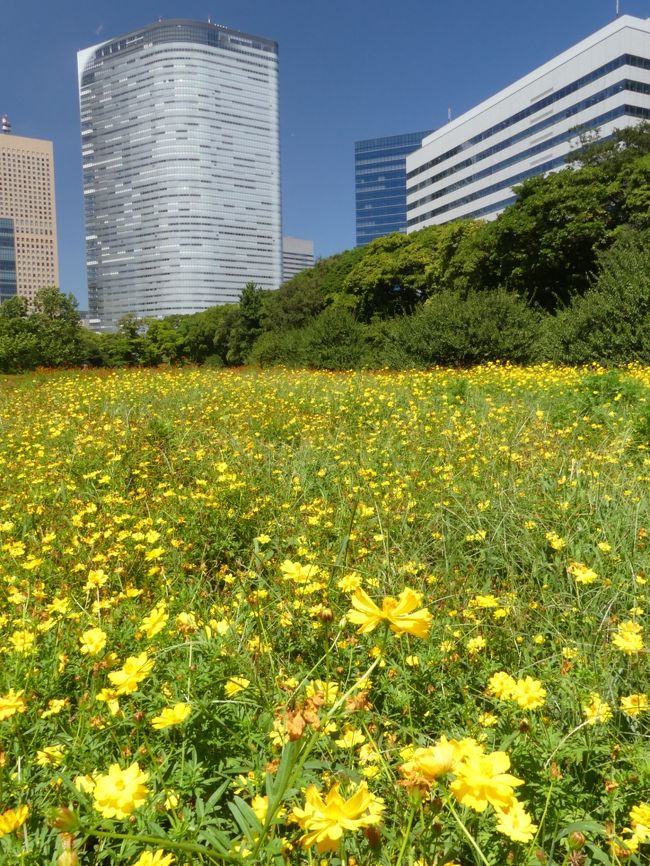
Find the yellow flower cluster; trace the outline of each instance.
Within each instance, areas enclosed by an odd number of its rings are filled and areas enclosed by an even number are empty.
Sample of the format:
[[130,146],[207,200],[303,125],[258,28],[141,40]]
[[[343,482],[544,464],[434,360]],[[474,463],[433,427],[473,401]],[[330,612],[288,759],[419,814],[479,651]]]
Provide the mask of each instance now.
[[494,674],[487,683],[486,694],[504,700],[511,700],[517,703],[522,709],[538,709],[544,705],[546,698],[546,690],[540,681],[528,676],[522,679],[516,679],[505,672],[501,671]]
[[340,792],[340,785],[334,785],[324,798],[314,785],[309,786],[306,792],[304,807],[294,807],[292,815],[301,828],[306,831],[299,841],[302,846],[308,848],[315,844],[319,853],[337,850],[345,830],[352,831],[380,824],[385,802],[368,791],[367,782],[361,782],[348,798],[344,799]]
[[449,783],[449,790],[461,804],[481,814],[490,805],[495,809],[497,816],[497,829],[514,841],[527,842],[535,835],[537,828],[523,806],[516,797],[513,789],[525,783],[507,772],[510,767],[510,758],[503,750],[485,754],[483,745],[471,737],[460,740],[450,740],[442,736],[434,746],[414,749],[407,753],[408,759],[400,768],[407,785],[415,788],[423,786],[428,787],[442,776],[451,775],[455,778]]

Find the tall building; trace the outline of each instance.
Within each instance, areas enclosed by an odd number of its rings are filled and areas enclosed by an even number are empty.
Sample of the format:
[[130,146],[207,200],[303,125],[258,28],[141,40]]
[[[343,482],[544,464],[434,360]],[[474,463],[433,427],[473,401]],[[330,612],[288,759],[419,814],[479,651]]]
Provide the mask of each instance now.
[[427,137],[420,148],[406,158],[408,231],[461,218],[493,218],[516,199],[512,187],[532,176],[560,169],[565,165],[566,157],[575,146],[581,131],[598,129],[602,139],[614,131],[650,117],[650,19],[622,16]]
[[281,283],[281,228],[277,43],[268,39],[241,33],[213,23],[184,20],[164,20],[78,52],[78,63],[86,230],[89,312],[111,329],[126,312],[142,317],[193,313],[218,304],[235,301],[248,281],[271,290]]
[[387,234],[406,231],[406,156],[421,146],[422,140],[431,131],[423,131],[355,142],[356,245],[360,246]]
[[313,267],[314,263],[314,244],[312,240],[304,240],[289,236],[283,236],[283,243],[282,266],[282,281],[283,283],[302,271]]
[[53,152],[53,142],[12,135],[8,120],[4,115],[0,137],[0,300],[17,295],[25,298],[30,306],[38,289],[59,286]]

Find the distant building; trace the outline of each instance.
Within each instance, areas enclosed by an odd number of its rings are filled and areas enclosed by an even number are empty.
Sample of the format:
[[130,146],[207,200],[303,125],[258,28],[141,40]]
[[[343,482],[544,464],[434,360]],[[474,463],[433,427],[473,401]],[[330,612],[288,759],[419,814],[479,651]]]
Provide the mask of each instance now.
[[215,305],[236,301],[247,282],[275,290],[281,283],[281,225],[278,86],[278,46],[273,40],[236,31],[213,23],[187,20],[163,20],[78,52],[78,64],[86,231],[89,313],[109,330],[128,312],[144,318],[193,313]]
[[387,234],[406,231],[406,156],[421,146],[422,140],[431,130],[355,142],[355,193],[356,215],[356,245],[360,246]]
[[59,286],[53,152],[52,142],[13,135],[6,115],[2,118],[0,137],[0,300],[17,295],[25,298],[30,306],[38,289]]
[[407,157],[408,232],[460,218],[493,218],[516,199],[512,188],[529,177],[561,169],[583,130],[599,130],[602,138],[607,137],[617,128],[622,128],[650,118],[650,20],[625,15],[619,18],[428,136],[420,148]]
[[304,240],[289,236],[284,236],[283,241],[282,264],[282,282],[285,282],[298,273],[314,266],[314,243],[310,240]]

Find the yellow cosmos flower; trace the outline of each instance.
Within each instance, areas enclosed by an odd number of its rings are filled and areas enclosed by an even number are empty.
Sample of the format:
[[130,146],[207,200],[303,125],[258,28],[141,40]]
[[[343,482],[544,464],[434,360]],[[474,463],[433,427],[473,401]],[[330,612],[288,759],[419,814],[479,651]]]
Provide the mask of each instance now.
[[160,715],[151,719],[151,724],[154,729],[159,730],[172,726],[180,724],[186,720],[191,713],[191,706],[186,703],[179,702],[171,708],[164,708]]
[[40,713],[41,718],[47,718],[60,713],[64,709],[69,706],[69,699],[51,699],[48,703],[48,708]]
[[80,652],[85,655],[95,656],[102,651],[106,645],[107,637],[106,633],[100,628],[92,628],[82,633],[79,638],[80,646]]
[[583,705],[583,714],[587,723],[593,725],[600,723],[604,724],[611,719],[613,715],[612,710],[609,704],[601,699],[597,693],[590,693],[590,703]]
[[27,707],[26,703],[22,696],[24,694],[24,690],[15,691],[12,687],[6,694],[0,697],[0,721],[7,719],[18,713],[24,713]]
[[484,748],[473,738],[465,738],[459,741],[453,739],[449,740],[443,735],[434,746],[418,748],[407,753],[408,760],[400,766],[400,771],[408,778],[417,783],[425,782],[429,784],[440,776],[449,773],[455,773],[458,765],[466,759],[474,759],[484,754]]
[[546,533],[546,539],[552,549],[558,551],[562,550],[566,545],[566,541],[562,538],[556,533],[552,531]]
[[467,641],[467,649],[470,656],[475,656],[484,649],[487,645],[485,638],[481,635],[479,635],[473,638],[472,638]]
[[497,830],[514,841],[523,843],[527,843],[534,837],[538,827],[533,823],[531,818],[525,810],[523,804],[516,800],[507,811],[497,810]]
[[632,828],[636,834],[640,832],[646,837],[646,840],[650,840],[650,803],[642,802],[638,805],[633,807],[630,812],[630,817]]
[[243,677],[235,676],[228,679],[224,687],[224,691],[228,697],[231,697],[243,690],[244,690],[250,685],[250,681]]
[[165,603],[160,602],[152,609],[150,613],[143,618],[141,625],[141,629],[149,640],[151,639],[164,628],[169,618]]
[[575,578],[576,583],[588,585],[596,581],[598,577],[597,573],[584,564],[579,562],[571,562],[567,567],[567,573]]
[[312,564],[304,565],[298,562],[293,562],[287,559],[282,562],[280,568],[284,579],[300,585],[307,583],[317,577],[320,573],[320,569],[316,566]]
[[495,608],[499,606],[499,601],[492,593],[487,595],[478,595],[469,600],[469,607],[477,607],[482,609]]
[[268,797],[257,795],[251,800],[251,807],[259,822],[263,825],[265,820],[268,809]]
[[334,742],[341,748],[351,749],[365,742],[366,738],[364,734],[350,726],[346,726],[343,735]]
[[627,715],[633,717],[639,716],[642,713],[646,712],[650,709],[650,705],[646,694],[642,693],[640,694],[633,694],[621,697],[620,702],[620,709]]
[[9,637],[9,640],[15,652],[20,653],[29,653],[34,649],[35,635],[31,630],[24,629],[14,631]]
[[169,866],[176,862],[175,857],[169,853],[165,853],[163,849],[158,849],[153,852],[146,851],[141,854],[136,861],[131,864],[131,866]]
[[154,661],[148,658],[147,652],[144,652],[139,655],[128,657],[120,670],[109,673],[109,678],[115,687],[115,691],[116,695],[128,694],[137,691],[139,683],[146,678],[151,671],[154,665]]
[[546,697],[546,690],[540,681],[528,676],[526,678],[517,680],[512,689],[512,699],[521,707],[525,709],[537,709],[544,705]]
[[516,680],[506,672],[500,671],[490,677],[486,690],[486,694],[493,696],[499,699],[508,699],[512,698],[513,692],[516,686]]
[[0,813],[0,837],[6,836],[22,826],[25,822],[29,813],[29,809],[25,804],[15,809],[9,809]]
[[356,633],[362,634],[369,633],[382,621],[388,622],[391,630],[397,634],[409,633],[422,638],[427,637],[432,621],[432,614],[425,608],[416,610],[423,600],[421,594],[407,588],[402,591],[397,599],[387,596],[383,600],[381,609],[374,603],[363,589],[359,586],[351,600],[354,609],[346,614],[349,621],[360,626]]
[[136,762],[123,771],[117,763],[111,765],[107,774],[97,776],[93,792],[94,804],[98,812],[105,818],[111,818],[124,819],[144,803],[149,792],[145,784],[149,776],[141,770]]
[[320,679],[316,679],[309,682],[306,687],[306,695],[310,698],[317,696],[321,697],[325,705],[332,704],[336,701],[339,694],[339,683],[332,681],[324,681]]
[[45,748],[36,752],[36,763],[40,766],[58,766],[61,762],[65,751],[63,747],[59,745],[45,747]]
[[301,828],[307,832],[300,838],[300,844],[306,849],[316,844],[318,853],[337,850],[344,830],[355,831],[362,828],[379,824],[384,807],[383,800],[370,793],[365,782],[361,782],[355,792],[346,801],[340,794],[340,785],[334,785],[324,798],[313,785],[307,789],[304,808],[294,807],[293,816]]
[[498,751],[487,755],[479,755],[465,760],[455,768],[456,778],[450,785],[451,791],[460,803],[478,812],[483,812],[489,804],[503,811],[508,811],[515,802],[514,788],[523,784],[523,781],[507,773],[510,766],[509,756],[504,752]]
[[104,688],[97,693],[95,700],[106,703],[112,716],[116,716],[119,711],[118,691],[112,689]]
[[642,637],[643,627],[639,624],[633,621],[627,621],[620,624],[617,631],[612,638],[612,644],[626,654],[631,655],[641,652],[644,648],[643,638]]

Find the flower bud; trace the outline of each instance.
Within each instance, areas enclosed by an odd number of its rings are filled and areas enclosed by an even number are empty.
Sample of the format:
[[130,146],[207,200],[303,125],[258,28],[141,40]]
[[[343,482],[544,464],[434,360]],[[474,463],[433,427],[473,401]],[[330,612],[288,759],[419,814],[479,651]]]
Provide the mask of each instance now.
[[578,831],[573,831],[569,836],[569,846],[571,850],[579,850],[583,848],[586,843],[586,838],[584,834]]

